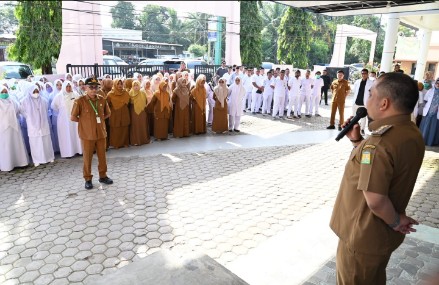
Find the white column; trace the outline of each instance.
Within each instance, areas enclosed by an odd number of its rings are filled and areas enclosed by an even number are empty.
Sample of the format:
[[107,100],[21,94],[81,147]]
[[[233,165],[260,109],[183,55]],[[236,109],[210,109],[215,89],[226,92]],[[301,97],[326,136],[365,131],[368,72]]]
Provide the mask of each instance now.
[[227,65],[238,64],[236,65],[241,65],[240,48],[240,1],[229,1],[228,3],[229,9],[225,9],[228,10],[228,14],[226,17],[226,35],[225,54],[225,58]]
[[344,67],[346,49],[347,39],[347,34],[348,34],[345,30],[347,26],[348,25],[342,24],[344,25],[337,25],[336,36],[335,36],[333,53],[330,64],[331,67]]
[[393,71],[392,66],[392,62],[393,62],[397,38],[398,29],[400,20],[398,15],[392,13],[388,14],[388,18],[383,50],[382,55],[380,71],[388,72]]
[[[66,73],[66,64],[92,65],[96,63],[103,64],[102,54],[102,30],[100,14],[101,14],[100,5],[99,1],[91,1],[87,3],[83,3],[78,1],[62,1],[62,41],[60,53],[56,66],[58,74]],[[81,11],[90,11],[90,13],[85,13]],[[83,74],[83,76],[89,76],[89,74]]]
[[426,66],[428,51],[430,44],[432,31],[428,29],[420,29],[419,40],[421,41],[420,50],[418,57],[418,59],[416,65],[416,69],[414,77],[415,80],[421,81],[423,78],[424,74],[426,71]]

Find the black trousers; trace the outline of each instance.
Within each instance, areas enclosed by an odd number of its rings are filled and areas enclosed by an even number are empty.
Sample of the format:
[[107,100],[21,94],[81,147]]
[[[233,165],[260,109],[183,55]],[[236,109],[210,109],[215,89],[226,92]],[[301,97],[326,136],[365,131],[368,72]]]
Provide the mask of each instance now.
[[322,87],[321,90],[321,98],[322,98],[324,94],[324,97],[325,105],[328,105],[328,92],[329,88]]

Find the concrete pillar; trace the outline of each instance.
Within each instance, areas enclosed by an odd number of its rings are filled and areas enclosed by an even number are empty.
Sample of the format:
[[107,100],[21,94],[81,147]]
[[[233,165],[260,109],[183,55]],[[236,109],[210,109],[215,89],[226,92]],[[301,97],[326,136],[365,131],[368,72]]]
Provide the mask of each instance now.
[[222,7],[230,13],[226,17],[226,33],[225,58],[227,65],[238,64],[236,65],[241,65],[240,46],[240,1],[228,1],[228,10],[226,7]]
[[337,25],[336,36],[335,36],[333,53],[332,58],[330,64],[331,67],[344,67],[346,49],[347,39],[347,31],[345,31],[345,27],[348,25]]
[[[102,30],[100,14],[101,14],[100,5],[99,1],[90,2],[86,3],[77,1],[62,1],[62,43],[59,57],[56,65],[57,73],[62,74],[66,73],[66,64],[87,65],[92,65],[96,63],[101,64],[103,63],[102,51],[103,47],[102,40]],[[88,77],[91,74],[81,74]],[[88,14],[82,11],[90,11]]]
[[417,62],[416,65],[416,69],[414,77],[414,79],[419,81],[423,80],[424,75],[426,71],[426,67],[428,51],[430,44],[432,31],[428,29],[420,29],[419,39],[421,43],[420,45],[420,49]]
[[386,30],[383,50],[382,55],[380,71],[388,72],[393,71],[392,67],[397,39],[398,29],[400,20],[398,15],[391,12],[388,16],[387,26]]

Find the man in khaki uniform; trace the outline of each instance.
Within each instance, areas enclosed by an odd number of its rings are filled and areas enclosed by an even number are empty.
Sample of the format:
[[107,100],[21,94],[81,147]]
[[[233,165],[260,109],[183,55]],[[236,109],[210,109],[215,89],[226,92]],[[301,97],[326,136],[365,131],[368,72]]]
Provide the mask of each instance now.
[[85,180],[85,189],[93,189],[91,169],[91,164],[94,151],[96,150],[98,160],[99,182],[106,184],[111,184],[114,182],[107,176],[106,151],[106,139],[107,135],[105,123],[105,119],[109,117],[111,113],[108,105],[106,101],[101,95],[97,95],[97,90],[99,83],[95,77],[86,79],[85,83],[87,87],[87,90],[85,95],[75,100],[71,115],[71,121],[79,122],[78,131],[82,144],[84,165],[83,166],[83,176]]
[[338,108],[340,118],[339,121],[338,130],[341,131],[341,125],[344,121],[344,116],[345,100],[348,95],[350,91],[350,87],[348,81],[344,79],[344,73],[342,69],[337,72],[337,80],[334,80],[331,86],[332,94],[332,102],[331,111],[330,124],[326,129],[335,129],[335,116]]
[[[384,285],[386,281],[386,267],[392,253],[403,242],[405,235],[416,230],[411,226],[419,224],[405,214],[423,159],[425,148],[421,134],[415,124],[411,122],[410,117],[418,99],[417,85],[409,76],[399,73],[386,73],[378,79],[372,87],[367,105],[369,116],[375,120],[369,125],[373,131],[371,136],[365,139],[360,134],[360,127],[358,123],[346,136],[353,142],[354,148],[347,163],[329,225],[339,238],[336,261],[337,284],[362,285]],[[349,123],[351,117],[342,127]]]

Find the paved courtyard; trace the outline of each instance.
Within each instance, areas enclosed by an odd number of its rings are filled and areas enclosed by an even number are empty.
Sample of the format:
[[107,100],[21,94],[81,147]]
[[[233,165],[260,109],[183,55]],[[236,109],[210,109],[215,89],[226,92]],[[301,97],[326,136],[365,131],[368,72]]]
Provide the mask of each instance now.
[[[329,107],[322,107],[321,118],[304,118],[300,120],[274,120],[260,115],[247,115],[243,117],[241,133],[199,136],[153,143],[149,145],[118,150],[111,149],[108,153],[109,176],[116,182],[112,185],[99,185],[96,178],[94,190],[84,190],[82,175],[82,158],[58,159],[53,163],[34,168],[18,169],[9,173],[0,173],[0,284],[92,284],[94,280],[162,249],[168,249],[182,254],[194,251],[205,253],[251,284],[282,284],[276,283],[251,282],[239,273],[251,272],[242,266],[246,258],[271,264],[268,256],[260,253],[264,247],[271,251],[270,242],[285,250],[291,233],[297,238],[308,237],[306,232],[297,230],[313,216],[322,216],[324,234],[334,240],[326,221],[334,202],[346,160],[352,148],[347,141],[335,142],[334,138],[337,132],[324,130],[328,123]],[[388,273],[390,284],[415,284],[439,268],[439,242],[427,241],[416,237],[409,237],[392,258]],[[428,230],[439,230],[439,148],[428,148],[407,214],[413,216]],[[329,253],[311,267],[308,275],[299,280],[283,280],[284,284],[335,284],[334,261],[335,248],[332,244],[324,249]],[[305,238],[304,245],[310,249],[317,246],[312,239]],[[292,141],[283,140],[292,133],[299,138]],[[318,142],[311,143],[301,138],[309,136]],[[295,257],[293,248],[287,255]],[[96,159],[92,167],[96,174]],[[295,267],[284,270],[295,271]]]

